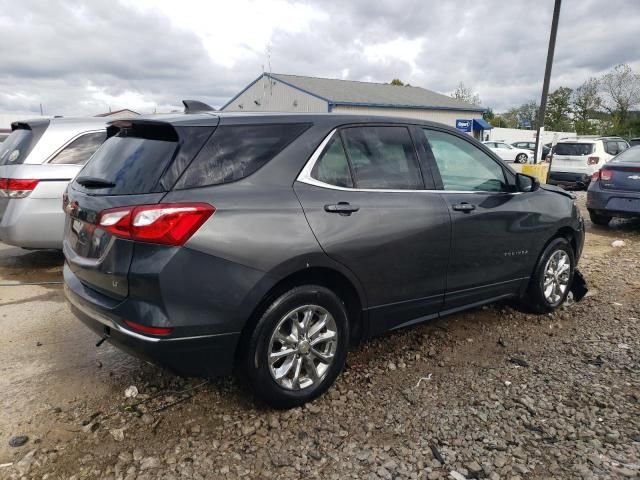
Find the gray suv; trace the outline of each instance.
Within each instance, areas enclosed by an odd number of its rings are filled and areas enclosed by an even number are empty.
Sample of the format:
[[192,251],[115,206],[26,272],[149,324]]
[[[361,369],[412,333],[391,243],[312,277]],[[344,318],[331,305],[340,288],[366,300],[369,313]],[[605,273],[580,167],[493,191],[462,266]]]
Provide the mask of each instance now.
[[584,225],[571,195],[556,187],[540,185],[531,177],[515,173],[488,149],[470,137],[443,125],[406,119],[326,114],[228,114],[211,112],[116,121],[109,127],[107,140],[69,186],[63,203],[66,213],[64,288],[74,314],[105,339],[125,350],[186,375],[221,375],[235,370],[258,398],[278,408],[295,407],[318,396],[332,384],[344,366],[349,345],[373,336],[497,300],[517,298],[537,312],[549,312],[562,304],[572,286],[584,239]]

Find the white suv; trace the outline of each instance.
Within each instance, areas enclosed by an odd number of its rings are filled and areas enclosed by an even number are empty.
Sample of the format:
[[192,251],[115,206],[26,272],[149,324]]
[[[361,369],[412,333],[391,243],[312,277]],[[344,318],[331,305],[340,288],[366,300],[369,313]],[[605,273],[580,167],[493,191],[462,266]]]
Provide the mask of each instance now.
[[587,187],[591,179],[592,174],[621,152],[629,148],[629,144],[623,139],[619,137],[577,137],[569,139],[560,140],[553,149],[549,178],[549,183],[559,185],[583,188]]

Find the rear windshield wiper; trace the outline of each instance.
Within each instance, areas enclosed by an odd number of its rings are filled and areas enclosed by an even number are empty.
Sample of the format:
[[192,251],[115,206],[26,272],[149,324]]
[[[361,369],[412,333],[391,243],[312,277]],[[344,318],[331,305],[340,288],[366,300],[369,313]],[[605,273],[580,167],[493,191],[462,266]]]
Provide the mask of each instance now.
[[76,182],[81,185],[87,188],[108,188],[116,186],[113,182],[95,177],[85,176],[80,177],[76,178]]

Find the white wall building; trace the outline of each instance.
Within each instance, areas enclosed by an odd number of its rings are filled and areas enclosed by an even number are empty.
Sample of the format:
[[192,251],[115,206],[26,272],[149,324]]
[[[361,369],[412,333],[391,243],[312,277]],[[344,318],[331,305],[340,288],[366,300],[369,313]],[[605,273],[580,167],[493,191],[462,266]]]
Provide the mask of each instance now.
[[468,121],[468,132],[481,139],[481,130],[492,128],[482,118],[485,107],[475,106],[436,92],[418,87],[302,76],[264,73],[246,87],[221,108],[222,111],[321,113],[328,112],[362,115],[382,115],[434,121],[455,127],[460,120],[466,126]]
[[[535,142],[537,131],[535,130],[530,130],[507,128],[502,128],[494,127],[494,128],[485,133],[483,140],[500,141],[510,144],[516,142],[526,141]],[[576,132],[566,132],[544,131],[542,135],[542,142],[543,144],[556,142],[561,139],[575,137],[577,136]]]

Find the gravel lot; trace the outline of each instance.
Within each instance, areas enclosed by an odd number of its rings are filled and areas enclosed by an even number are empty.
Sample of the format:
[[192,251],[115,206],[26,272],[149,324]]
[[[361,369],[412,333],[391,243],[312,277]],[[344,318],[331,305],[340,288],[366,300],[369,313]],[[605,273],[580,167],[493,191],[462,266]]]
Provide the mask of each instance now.
[[[616,221],[608,228],[589,227],[581,268],[591,288],[588,298],[548,316],[531,316],[504,304],[470,311],[369,342],[350,354],[346,370],[328,394],[302,409],[274,411],[255,405],[232,379],[183,379],[127,356],[107,345],[95,349],[96,337],[70,316],[59,284],[6,286],[16,282],[59,281],[61,258],[53,253],[0,249],[0,371],[0,478],[74,479],[89,478],[135,479],[214,478],[492,478],[640,478],[640,221]],[[8,441],[17,434],[30,437],[24,446],[10,447]],[[136,397],[125,398],[125,390],[132,385],[139,391]],[[611,247],[613,240],[624,240],[624,247]]]

